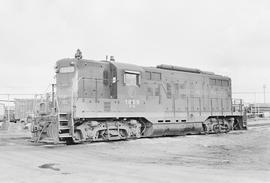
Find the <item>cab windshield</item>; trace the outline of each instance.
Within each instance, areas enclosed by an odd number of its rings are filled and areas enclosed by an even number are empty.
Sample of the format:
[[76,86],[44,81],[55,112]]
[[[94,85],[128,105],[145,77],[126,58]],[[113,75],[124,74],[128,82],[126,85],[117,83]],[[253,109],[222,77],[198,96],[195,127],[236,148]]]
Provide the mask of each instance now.
[[74,70],[74,66],[69,66],[67,67],[62,67],[59,69],[59,73],[70,73],[74,72],[75,68]]

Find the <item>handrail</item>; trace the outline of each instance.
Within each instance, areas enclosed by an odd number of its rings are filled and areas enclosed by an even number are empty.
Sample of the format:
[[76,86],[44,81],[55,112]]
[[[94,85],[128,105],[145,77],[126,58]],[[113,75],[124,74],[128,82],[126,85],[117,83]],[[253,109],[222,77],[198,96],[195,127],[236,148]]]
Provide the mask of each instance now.
[[60,109],[59,111],[59,106],[58,97],[56,96],[55,98],[56,102],[56,106],[57,110],[54,112],[59,113]]
[[82,79],[94,79],[92,80],[96,79],[94,80],[100,80],[104,81],[105,80],[110,80],[108,79],[95,78],[85,77],[80,77],[77,81],[78,82]]

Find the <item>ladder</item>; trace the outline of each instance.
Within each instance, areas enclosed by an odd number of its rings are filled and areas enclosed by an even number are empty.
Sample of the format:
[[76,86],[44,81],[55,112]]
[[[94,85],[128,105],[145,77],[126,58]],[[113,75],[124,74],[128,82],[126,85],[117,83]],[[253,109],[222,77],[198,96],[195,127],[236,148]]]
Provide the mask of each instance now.
[[63,139],[67,138],[71,138],[72,136],[72,128],[73,130],[72,126],[69,116],[67,113],[58,113],[59,130],[59,138]]

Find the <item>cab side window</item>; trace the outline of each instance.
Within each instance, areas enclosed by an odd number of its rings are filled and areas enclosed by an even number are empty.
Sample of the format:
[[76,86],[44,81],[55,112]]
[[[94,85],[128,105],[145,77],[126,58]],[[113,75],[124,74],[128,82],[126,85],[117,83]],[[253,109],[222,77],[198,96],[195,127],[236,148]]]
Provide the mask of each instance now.
[[124,84],[127,86],[140,86],[140,73],[138,72],[133,72],[125,71],[124,76]]

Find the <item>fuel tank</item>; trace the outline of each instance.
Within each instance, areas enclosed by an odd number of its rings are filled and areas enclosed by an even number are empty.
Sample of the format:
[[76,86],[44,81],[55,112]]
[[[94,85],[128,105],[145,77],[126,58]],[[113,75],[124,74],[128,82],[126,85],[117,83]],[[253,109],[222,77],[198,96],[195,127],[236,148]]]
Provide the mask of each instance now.
[[153,124],[145,130],[144,136],[146,137],[169,136],[185,135],[190,134],[199,134],[203,131],[203,127],[201,122],[189,122],[187,123],[174,123],[166,124],[162,123],[162,124],[157,123]]

